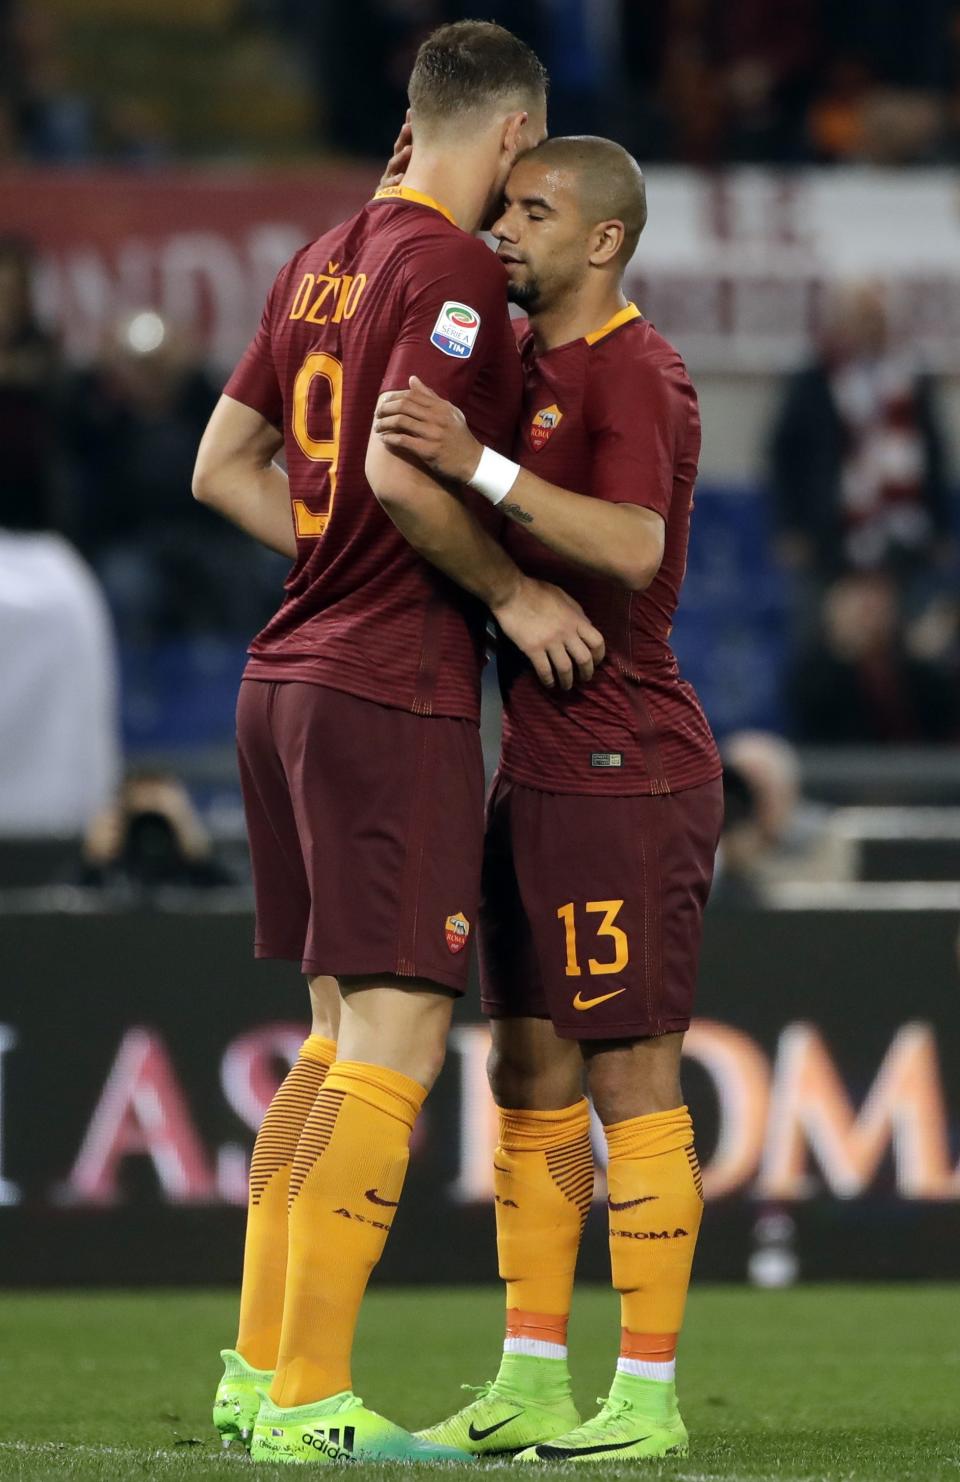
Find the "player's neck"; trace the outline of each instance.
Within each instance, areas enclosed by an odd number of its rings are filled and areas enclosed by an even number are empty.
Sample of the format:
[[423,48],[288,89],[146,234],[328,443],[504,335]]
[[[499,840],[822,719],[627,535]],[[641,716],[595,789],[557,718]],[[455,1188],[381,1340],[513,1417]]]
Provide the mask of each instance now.
[[452,159],[449,149],[441,151],[422,148],[418,152],[415,147],[413,158],[403,180],[404,186],[432,199],[449,213],[460,228],[471,233],[479,231],[486,209],[488,191],[476,186],[476,181],[483,178],[483,171],[471,169],[468,151]]
[[603,328],[628,302],[620,284],[614,285],[598,285],[599,291],[589,284],[585,290],[564,298],[540,312],[530,315],[530,323],[538,353],[543,353],[591,334]]

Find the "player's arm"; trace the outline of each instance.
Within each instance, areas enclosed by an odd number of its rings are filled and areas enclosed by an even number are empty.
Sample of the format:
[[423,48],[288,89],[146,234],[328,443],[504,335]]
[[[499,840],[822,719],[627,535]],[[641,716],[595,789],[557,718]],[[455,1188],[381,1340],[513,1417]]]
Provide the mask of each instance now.
[[273,460],[283,444],[281,431],[257,411],[225,394],[221,397],[210,418],[199,447],[192,482],[193,497],[225,517],[272,550],[295,560],[297,547],[287,475]]
[[663,557],[665,526],[662,514],[643,505],[584,495],[556,486],[484,449],[471,432],[460,410],[440,397],[416,377],[411,377],[409,390],[384,394],[378,407],[373,429],[389,449],[415,455],[424,465],[445,477],[472,485],[488,495],[504,512],[564,559],[615,580],[634,591],[646,588],[655,577]]
[[[604,652],[603,639],[575,602],[556,588],[527,578],[455,495],[408,456],[390,451],[371,431],[366,464],[367,479],[378,500],[405,538],[424,558],[488,605],[506,634],[529,659],[542,682],[569,688],[576,673],[587,680]],[[399,287],[400,326],[381,386],[386,389],[407,386],[410,376],[428,370],[440,390],[454,402],[469,404],[479,374],[494,369],[507,348],[504,271],[490,252],[471,238],[446,236],[422,243],[411,257]],[[460,309],[467,326],[449,319],[448,310]]]
[[575,677],[587,681],[604,654],[603,638],[575,601],[557,587],[528,578],[455,496],[409,460],[390,451],[375,434],[371,433],[366,462],[366,477],[382,507],[417,553],[487,605],[505,634],[527,655],[543,685],[570,689]]

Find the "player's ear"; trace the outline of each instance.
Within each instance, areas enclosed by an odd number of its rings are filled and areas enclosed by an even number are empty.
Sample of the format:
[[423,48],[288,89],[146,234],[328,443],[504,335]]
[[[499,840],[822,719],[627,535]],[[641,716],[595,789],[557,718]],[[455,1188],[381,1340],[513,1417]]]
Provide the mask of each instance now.
[[591,251],[589,257],[590,265],[605,266],[618,257],[622,249],[625,233],[624,224],[617,219],[597,224],[591,235]]
[[524,110],[512,113],[504,120],[502,140],[502,150],[512,162],[520,151],[523,130],[529,118],[528,112]]

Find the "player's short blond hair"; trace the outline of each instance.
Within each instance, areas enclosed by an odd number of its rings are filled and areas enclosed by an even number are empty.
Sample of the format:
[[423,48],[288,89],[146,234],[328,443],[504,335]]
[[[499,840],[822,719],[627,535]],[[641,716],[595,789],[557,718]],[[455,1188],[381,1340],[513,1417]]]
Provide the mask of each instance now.
[[549,84],[546,70],[532,49],[507,29],[491,22],[469,20],[446,25],[435,30],[420,46],[407,89],[415,123],[440,124],[500,103],[526,107],[542,102]]

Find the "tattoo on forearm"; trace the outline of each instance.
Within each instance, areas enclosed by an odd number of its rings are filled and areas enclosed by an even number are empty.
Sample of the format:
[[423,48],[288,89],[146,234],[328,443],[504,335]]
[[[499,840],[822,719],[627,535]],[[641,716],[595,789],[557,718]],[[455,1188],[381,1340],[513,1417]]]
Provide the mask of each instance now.
[[531,525],[534,523],[534,516],[516,503],[505,503],[503,506],[504,512],[509,516],[521,522]]

